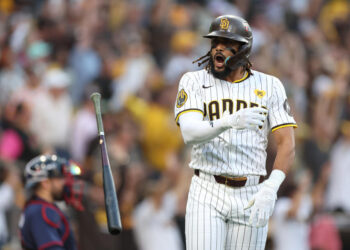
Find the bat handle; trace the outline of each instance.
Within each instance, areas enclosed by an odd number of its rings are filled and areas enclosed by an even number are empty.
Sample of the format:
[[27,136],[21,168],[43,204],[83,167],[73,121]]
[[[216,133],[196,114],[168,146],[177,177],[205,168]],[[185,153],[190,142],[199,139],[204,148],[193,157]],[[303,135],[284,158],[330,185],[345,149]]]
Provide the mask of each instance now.
[[93,102],[95,110],[96,118],[97,122],[98,132],[100,134],[104,134],[104,130],[102,121],[101,110],[100,106],[101,94],[96,92],[92,93],[94,94],[91,94],[90,98]]

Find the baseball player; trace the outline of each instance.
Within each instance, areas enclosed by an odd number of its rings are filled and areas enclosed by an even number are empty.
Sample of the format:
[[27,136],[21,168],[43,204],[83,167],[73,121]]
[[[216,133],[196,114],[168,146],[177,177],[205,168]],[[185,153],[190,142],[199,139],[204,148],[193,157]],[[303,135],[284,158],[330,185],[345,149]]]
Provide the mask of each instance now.
[[48,249],[53,250],[61,250],[66,249],[72,250],[77,249],[72,230],[66,217],[62,212],[54,203],[54,201],[65,200],[76,208],[82,210],[80,200],[75,199],[77,190],[79,190],[73,180],[73,175],[78,175],[80,172],[80,168],[64,159],[55,155],[40,155],[28,162],[25,168],[26,187],[27,191],[31,193],[31,197],[27,202],[20,218],[19,225],[21,241],[23,249],[28,250],[32,250],[37,249],[44,250]]
[[[209,33],[203,37],[211,39],[211,49],[206,55],[196,60],[200,64],[207,63],[205,69],[184,74],[180,81],[175,108],[175,120],[179,124],[185,143],[193,145],[190,166],[194,171],[189,193],[186,211],[186,245],[188,250],[255,249],[264,249],[267,237],[268,221],[273,211],[279,187],[283,181],[294,158],[294,128],[296,124],[291,114],[283,85],[278,78],[251,69],[251,64],[248,60],[252,45],[252,33],[249,24],[242,18],[225,14],[217,18],[212,22]],[[270,177],[264,181],[265,169],[267,139],[271,130],[277,145],[277,154]]]

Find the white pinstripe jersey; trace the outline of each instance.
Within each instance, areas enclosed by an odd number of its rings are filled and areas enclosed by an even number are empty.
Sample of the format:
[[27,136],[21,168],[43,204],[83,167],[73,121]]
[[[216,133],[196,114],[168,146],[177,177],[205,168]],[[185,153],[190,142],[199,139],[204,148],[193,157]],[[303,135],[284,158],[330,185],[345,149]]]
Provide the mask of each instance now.
[[219,119],[225,110],[229,109],[230,113],[235,112],[242,108],[260,106],[268,109],[268,116],[264,124],[259,130],[247,129],[240,130],[228,129],[210,141],[193,146],[190,165],[191,168],[198,169],[211,174],[227,175],[232,176],[261,175],[266,175],[266,167],[265,169],[267,140],[269,132],[282,127],[291,126],[296,127],[296,123],[290,112],[284,87],[278,78],[256,71],[252,70],[253,75],[248,76],[247,72],[243,78],[232,83],[214,77],[204,69],[184,74],[179,83],[179,89],[175,106],[175,119],[177,123],[182,113],[189,112],[201,112],[203,115],[203,120],[212,120]]

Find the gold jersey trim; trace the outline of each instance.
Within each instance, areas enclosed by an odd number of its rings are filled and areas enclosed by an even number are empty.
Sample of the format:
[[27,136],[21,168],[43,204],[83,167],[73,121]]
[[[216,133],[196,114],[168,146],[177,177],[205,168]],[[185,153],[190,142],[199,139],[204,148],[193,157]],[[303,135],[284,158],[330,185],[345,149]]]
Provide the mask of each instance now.
[[283,124],[276,126],[271,129],[272,132],[276,131],[278,129],[286,127],[292,127],[296,128],[298,127],[297,124],[291,123],[287,123],[289,124]]
[[240,79],[234,81],[231,83],[238,83],[243,81],[248,78],[249,75],[247,71],[246,71],[244,76]]
[[188,110],[184,110],[178,113],[175,119],[176,123],[179,125],[178,121],[180,116],[185,113],[190,112],[198,112],[202,114],[203,115],[204,115],[203,111],[199,109],[186,109]]

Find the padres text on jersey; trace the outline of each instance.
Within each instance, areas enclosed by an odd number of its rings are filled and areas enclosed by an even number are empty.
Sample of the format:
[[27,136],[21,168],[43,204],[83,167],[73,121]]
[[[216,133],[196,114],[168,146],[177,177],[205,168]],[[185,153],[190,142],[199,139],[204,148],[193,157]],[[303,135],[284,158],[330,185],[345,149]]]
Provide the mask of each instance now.
[[254,107],[262,107],[268,110],[268,116],[264,125],[259,129],[255,130],[249,129],[237,130],[231,129],[227,130],[215,138],[205,143],[194,145],[192,151],[192,160],[190,164],[190,168],[199,169],[211,174],[238,176],[257,175],[266,175],[266,171],[265,167],[266,157],[267,138],[270,131],[274,131],[279,128],[289,126],[296,127],[296,123],[290,112],[284,87],[278,78],[253,70],[251,77],[246,73],[243,78],[234,82],[230,82],[215,78],[204,69],[197,71],[187,73],[180,79],[179,90],[175,107],[175,119],[177,123],[179,118],[184,112],[199,112],[203,114],[203,120],[211,120],[220,119],[224,111],[229,110],[231,114],[243,108]]

